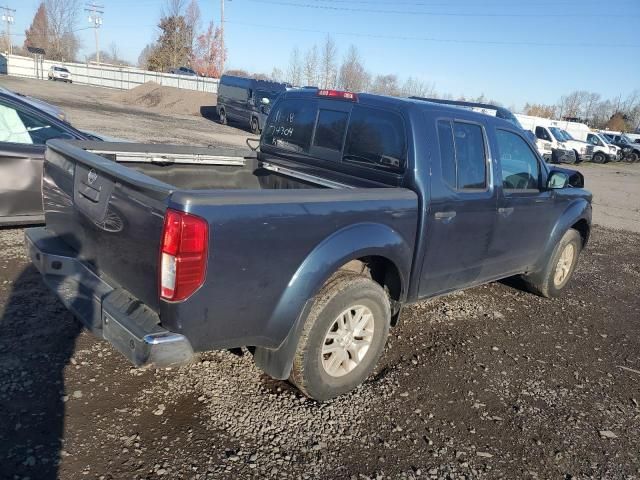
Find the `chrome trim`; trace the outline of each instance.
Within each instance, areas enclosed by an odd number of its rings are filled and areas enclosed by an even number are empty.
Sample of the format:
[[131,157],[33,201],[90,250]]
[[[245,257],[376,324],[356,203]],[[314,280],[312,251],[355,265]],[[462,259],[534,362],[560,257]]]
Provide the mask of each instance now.
[[331,188],[338,189],[354,189],[354,186],[336,182],[312,175],[299,172],[280,166],[274,165],[267,162],[262,162],[262,167],[270,171],[283,174],[297,179],[314,183]]
[[116,155],[116,162],[123,163],[162,163],[185,164],[208,165],[234,165],[243,166],[247,163],[244,157],[219,155],[189,154],[156,153],[152,152],[128,152],[104,150],[90,150],[85,151],[99,155]]

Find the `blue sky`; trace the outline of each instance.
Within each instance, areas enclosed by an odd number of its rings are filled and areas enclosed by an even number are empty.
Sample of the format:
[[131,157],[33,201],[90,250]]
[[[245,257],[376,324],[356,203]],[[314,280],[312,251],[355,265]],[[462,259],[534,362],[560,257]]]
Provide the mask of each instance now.
[[[320,45],[327,33],[332,34],[342,57],[351,43],[358,47],[367,69],[373,73],[396,73],[401,78],[412,76],[435,83],[437,92],[477,96],[483,93],[507,105],[521,106],[528,101],[555,103],[561,95],[577,89],[595,91],[606,97],[624,96],[640,87],[640,0],[618,0],[613,4],[596,0],[395,0],[227,0],[225,35],[228,54],[227,67],[270,73],[274,65],[286,71],[291,50],[295,45],[304,51],[315,43]],[[115,41],[125,59],[135,62],[141,49],[157,35],[156,27],[164,0],[102,0],[105,12],[101,36],[101,49]],[[31,21],[40,0],[6,0],[5,4],[17,9],[14,31],[22,34]],[[220,22],[220,0],[200,0],[204,27],[208,21]],[[81,56],[95,51],[93,30],[80,30],[79,34],[83,45]],[[88,26],[86,15],[81,15],[77,28]]]

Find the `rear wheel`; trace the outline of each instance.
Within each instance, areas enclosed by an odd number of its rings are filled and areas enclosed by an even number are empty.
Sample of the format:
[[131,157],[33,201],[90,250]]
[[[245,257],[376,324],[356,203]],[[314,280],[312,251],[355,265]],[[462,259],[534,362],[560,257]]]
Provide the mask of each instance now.
[[599,164],[606,163],[606,156],[601,152],[597,152],[595,153],[594,154],[592,160],[593,163],[597,163]]
[[290,379],[305,395],[319,401],[327,400],[352,390],[364,381],[373,370],[383,350],[388,333],[391,317],[389,300],[384,290],[370,278],[350,272],[339,272],[331,278],[313,300],[313,305],[307,317],[296,351]]
[[225,109],[221,109],[219,112],[219,123],[223,125],[227,125],[228,122]]
[[579,232],[574,229],[569,229],[558,243],[548,259],[544,268],[538,272],[523,276],[523,278],[532,292],[544,297],[556,297],[560,295],[571,279],[576,268],[580,252],[582,248],[582,239]]

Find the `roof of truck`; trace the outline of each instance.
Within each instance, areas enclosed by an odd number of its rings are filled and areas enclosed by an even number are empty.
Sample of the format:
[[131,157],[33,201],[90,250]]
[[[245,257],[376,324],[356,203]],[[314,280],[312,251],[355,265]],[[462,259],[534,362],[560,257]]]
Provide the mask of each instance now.
[[[435,110],[445,112],[449,112],[453,116],[457,116],[462,112],[485,122],[490,121],[503,122],[503,125],[516,126],[511,122],[499,117],[493,116],[467,109],[460,108],[460,106],[432,102],[420,99],[399,97],[366,93],[353,93],[357,98],[356,103],[364,105],[375,106],[394,106],[398,108],[412,108],[417,107],[421,109]],[[317,88],[294,88],[282,93],[279,98],[303,98],[318,97],[321,90]],[[330,101],[349,102],[354,101],[333,97]]]

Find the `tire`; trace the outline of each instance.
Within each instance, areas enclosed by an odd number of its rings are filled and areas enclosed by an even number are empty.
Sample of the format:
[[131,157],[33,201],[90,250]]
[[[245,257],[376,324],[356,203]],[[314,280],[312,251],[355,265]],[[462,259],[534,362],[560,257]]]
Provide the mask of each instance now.
[[[570,282],[578,262],[579,255],[582,249],[582,239],[580,233],[574,229],[569,229],[557,244],[542,270],[522,277],[531,292],[547,298],[558,297]],[[561,277],[559,269],[563,269],[563,274]]]
[[228,122],[225,109],[221,109],[219,113],[219,123],[223,125],[227,125]]
[[252,117],[251,119],[250,126],[251,133],[255,134],[259,134],[260,132],[259,125],[258,121],[256,117]]
[[592,162],[595,163],[599,164],[603,164],[607,162],[607,157],[601,152],[595,152],[592,158]]
[[[389,300],[384,290],[370,278],[351,272],[341,271],[332,277],[314,298],[312,306],[307,316],[294,358],[292,371],[289,380],[305,395],[318,401],[325,401],[350,391],[362,383],[373,371],[383,351],[389,329],[391,315]],[[355,318],[353,322],[368,322],[355,330],[356,336],[348,334],[349,318]],[[352,342],[359,342],[362,350],[369,339],[369,343],[365,351],[357,352],[357,345]],[[358,362],[351,361],[359,355],[363,355]],[[322,353],[323,349],[335,351]],[[341,330],[345,331],[345,335],[341,337]],[[350,346],[341,343],[346,340]],[[367,335],[357,335],[366,331]]]
[[573,164],[577,164],[581,163],[581,160],[579,155],[577,151],[575,150],[574,149],[575,157],[575,162],[574,160]]
[[624,157],[624,160],[629,163],[634,163],[638,162],[639,158],[638,152],[632,151]]

